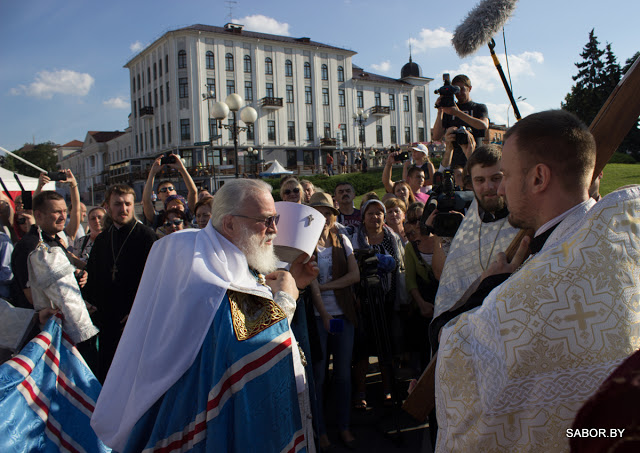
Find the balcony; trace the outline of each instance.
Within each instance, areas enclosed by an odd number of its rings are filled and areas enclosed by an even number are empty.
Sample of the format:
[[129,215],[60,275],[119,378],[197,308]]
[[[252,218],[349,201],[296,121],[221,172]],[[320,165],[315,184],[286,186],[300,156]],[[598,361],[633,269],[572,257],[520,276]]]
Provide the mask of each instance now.
[[141,107],[139,110],[140,117],[143,119],[147,118],[151,119],[153,117],[154,113],[154,108],[151,106],[144,106],[146,107]]
[[388,115],[390,112],[390,107],[388,106],[384,106],[376,105],[378,106],[373,106],[371,110],[371,114],[377,116],[381,116]]
[[323,147],[333,147],[337,146],[337,140],[334,138],[321,138],[320,141],[320,146]]
[[260,100],[260,104],[263,108],[270,109],[278,109],[282,107],[283,107],[283,98],[271,97],[265,97]]

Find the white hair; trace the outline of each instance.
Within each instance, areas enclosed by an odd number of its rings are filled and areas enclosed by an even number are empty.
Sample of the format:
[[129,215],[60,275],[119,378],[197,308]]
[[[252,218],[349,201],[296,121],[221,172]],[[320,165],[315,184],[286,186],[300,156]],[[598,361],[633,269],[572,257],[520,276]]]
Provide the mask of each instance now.
[[215,194],[211,207],[212,215],[211,223],[216,230],[221,231],[224,217],[228,215],[237,213],[248,197],[261,193],[266,193],[271,194],[272,188],[268,183],[258,179],[235,179],[225,183]]

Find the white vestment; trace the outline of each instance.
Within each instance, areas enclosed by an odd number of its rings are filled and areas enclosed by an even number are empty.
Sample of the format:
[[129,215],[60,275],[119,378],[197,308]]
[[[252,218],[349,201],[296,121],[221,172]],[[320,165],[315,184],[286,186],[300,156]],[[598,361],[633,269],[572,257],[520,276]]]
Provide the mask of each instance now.
[[563,220],[552,233],[539,253],[529,259],[517,272],[490,293],[481,306],[449,322],[442,332],[436,372],[436,403],[439,426],[437,451],[491,452],[561,452],[570,449],[566,433],[579,409],[613,370],[640,346],[640,315],[638,311],[640,296],[640,186],[634,186],[608,195],[595,205],[586,203]]
[[479,215],[477,200],[474,199],[452,242],[441,277],[434,305],[434,318],[447,311],[457,302],[471,285],[494,260],[497,254],[506,250],[519,230],[509,225],[506,217],[490,223],[483,223]]

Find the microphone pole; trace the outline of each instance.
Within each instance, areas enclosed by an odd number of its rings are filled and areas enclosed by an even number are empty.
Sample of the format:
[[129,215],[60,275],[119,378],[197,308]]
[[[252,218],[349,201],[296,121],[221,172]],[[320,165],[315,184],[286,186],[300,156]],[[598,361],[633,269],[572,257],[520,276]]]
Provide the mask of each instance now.
[[511,90],[504,74],[502,67],[494,50],[495,46],[495,42],[492,37],[488,43],[489,50],[495,66],[499,74],[512,106],[514,111],[514,115],[517,121],[521,120],[521,116],[517,106]]

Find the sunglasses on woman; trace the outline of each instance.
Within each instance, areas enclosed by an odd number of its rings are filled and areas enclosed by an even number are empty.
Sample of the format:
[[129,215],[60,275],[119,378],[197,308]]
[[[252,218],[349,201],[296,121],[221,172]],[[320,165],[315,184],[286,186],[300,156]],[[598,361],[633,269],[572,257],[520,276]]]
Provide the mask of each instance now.
[[295,188],[293,189],[287,189],[283,191],[283,194],[286,196],[291,194],[292,193],[298,194],[300,193],[300,189],[299,188]]
[[169,227],[173,225],[178,226],[184,223],[182,219],[175,219],[172,221],[166,221],[164,224],[165,227]]

